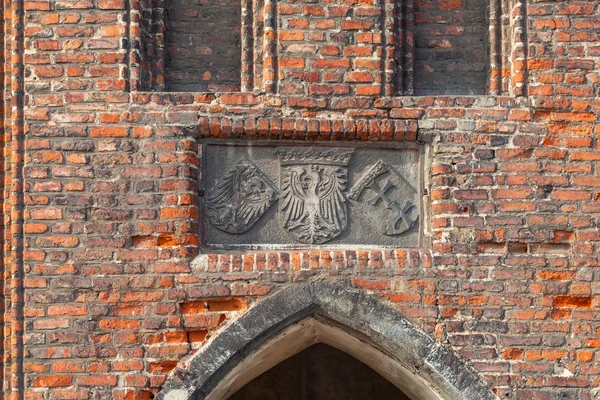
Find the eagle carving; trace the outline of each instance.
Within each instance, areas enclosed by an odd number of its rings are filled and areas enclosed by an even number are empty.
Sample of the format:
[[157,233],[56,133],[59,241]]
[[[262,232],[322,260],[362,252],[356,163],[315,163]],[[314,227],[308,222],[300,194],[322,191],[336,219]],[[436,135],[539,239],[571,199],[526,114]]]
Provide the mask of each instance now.
[[347,213],[345,192],[347,183],[347,167],[352,151],[344,149],[291,148],[287,147],[278,149],[281,165],[281,180],[280,185],[281,195],[279,208],[280,214],[280,221],[282,228],[298,241],[307,244],[319,244],[324,243],[338,236],[345,228],[347,224]]

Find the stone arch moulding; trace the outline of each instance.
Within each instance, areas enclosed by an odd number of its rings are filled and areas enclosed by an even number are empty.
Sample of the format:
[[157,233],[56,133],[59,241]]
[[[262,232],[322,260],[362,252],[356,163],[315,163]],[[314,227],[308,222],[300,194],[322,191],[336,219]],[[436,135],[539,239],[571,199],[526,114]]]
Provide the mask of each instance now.
[[311,282],[286,288],[261,301],[228,326],[191,358],[187,368],[174,370],[156,400],[223,400],[252,380],[287,358],[318,342],[322,342],[346,352],[378,372],[414,400],[488,400],[497,399],[481,381],[477,375],[472,372],[454,355],[413,325],[396,310],[383,303],[381,299],[345,285],[322,282]]

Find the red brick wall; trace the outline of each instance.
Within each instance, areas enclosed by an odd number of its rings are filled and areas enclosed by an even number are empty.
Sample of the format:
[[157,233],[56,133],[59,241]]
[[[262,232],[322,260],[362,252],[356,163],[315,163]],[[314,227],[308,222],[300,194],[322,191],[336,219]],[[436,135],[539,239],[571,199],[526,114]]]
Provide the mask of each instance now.
[[376,72],[380,70],[383,38],[381,21],[383,17],[383,8],[372,1],[362,2],[358,5],[340,3],[326,4],[304,4],[292,1],[279,3],[278,12],[282,22],[278,35],[281,46],[279,64],[282,82],[280,90],[281,94],[318,96],[331,95],[339,96],[350,95],[379,95],[381,91],[382,75]]
[[[598,134],[600,85],[599,4],[593,1],[529,2],[526,20],[528,47],[515,49],[509,71],[522,71],[518,55],[527,54],[527,97],[377,97],[395,85],[391,53],[377,61],[382,48],[377,38],[389,30],[374,4],[279,3],[275,14],[268,1],[264,11],[278,15],[276,29],[265,28],[264,88],[276,79],[279,95],[136,92],[145,61],[136,51],[140,35],[138,3],[125,4],[123,0],[25,0],[23,15],[16,3],[7,3],[12,26],[6,37],[12,51],[5,67],[13,107],[5,126],[5,303],[5,393],[24,393],[27,399],[145,399],[157,392],[174,366],[266,294],[314,276],[351,280],[351,284],[383,295],[414,323],[448,347],[481,376],[500,397],[519,399],[588,399],[599,382],[600,354],[599,300],[600,195]],[[383,251],[368,249],[347,252],[261,253],[198,256],[198,146],[205,137],[322,140],[431,140],[431,187],[430,248]],[[350,14],[333,18],[331,9],[345,6]],[[270,46],[276,32],[279,42]]]

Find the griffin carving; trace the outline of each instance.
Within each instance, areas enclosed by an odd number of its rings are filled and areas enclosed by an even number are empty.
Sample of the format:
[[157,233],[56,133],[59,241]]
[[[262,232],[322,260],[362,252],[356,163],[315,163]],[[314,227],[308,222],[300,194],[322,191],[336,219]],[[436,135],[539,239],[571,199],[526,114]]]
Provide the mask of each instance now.
[[208,217],[212,224],[219,229],[229,233],[240,234],[250,229],[256,222],[277,199],[277,191],[266,176],[256,167],[248,161],[241,161],[220,179],[209,193],[206,204]]

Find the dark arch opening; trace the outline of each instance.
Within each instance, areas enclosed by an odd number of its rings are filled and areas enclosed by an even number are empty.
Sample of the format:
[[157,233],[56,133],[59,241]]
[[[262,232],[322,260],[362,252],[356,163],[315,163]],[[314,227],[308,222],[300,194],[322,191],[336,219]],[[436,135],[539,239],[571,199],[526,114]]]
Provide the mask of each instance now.
[[317,343],[281,362],[267,371],[255,378],[231,396],[228,400],[307,400],[411,400],[402,391],[374,370],[367,365],[346,353],[323,343]]
[[398,387],[412,400],[488,400],[497,399],[473,372],[451,353],[429,336],[418,329],[397,310],[389,306],[381,297],[367,294],[348,285],[333,284],[328,282],[312,282],[288,287],[262,300],[226,327],[190,359],[186,365],[173,371],[157,400],[221,400],[226,399],[249,382],[284,360],[317,343],[324,343],[347,353],[364,363]]

